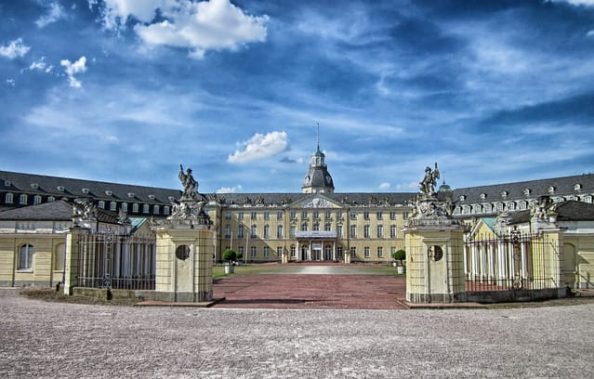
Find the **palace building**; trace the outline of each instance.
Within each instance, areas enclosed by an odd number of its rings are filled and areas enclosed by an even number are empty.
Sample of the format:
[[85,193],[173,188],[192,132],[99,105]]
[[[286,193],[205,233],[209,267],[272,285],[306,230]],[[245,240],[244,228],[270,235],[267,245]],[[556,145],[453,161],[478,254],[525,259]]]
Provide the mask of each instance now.
[[[205,195],[205,209],[210,217],[216,235],[214,260],[220,261],[224,250],[233,249],[247,262],[280,262],[283,254],[293,261],[389,262],[393,252],[404,248],[403,230],[417,194],[408,192],[398,193],[392,192],[370,193],[336,192],[334,183],[319,144],[312,155],[300,192],[280,193],[216,193]],[[68,214],[68,209],[76,199],[85,199],[104,214],[111,214],[113,219],[102,224],[117,224],[118,216],[132,220],[135,225],[147,225],[146,220],[170,217],[176,201],[183,193],[179,190],[0,171],[0,283],[35,282],[22,277],[35,278],[35,267],[50,267],[58,270],[63,256],[59,250],[64,245],[60,241],[73,223]],[[547,196],[555,203],[571,201],[592,204],[594,195],[594,173],[573,176],[455,189],[443,184],[437,192],[439,197],[450,204],[452,216],[464,220],[470,227],[482,219],[493,218],[503,212],[525,212],[538,203],[540,197]],[[127,228],[125,234],[134,234],[134,229]],[[45,273],[39,278],[49,278],[50,274]],[[144,238],[150,229],[145,226]]]

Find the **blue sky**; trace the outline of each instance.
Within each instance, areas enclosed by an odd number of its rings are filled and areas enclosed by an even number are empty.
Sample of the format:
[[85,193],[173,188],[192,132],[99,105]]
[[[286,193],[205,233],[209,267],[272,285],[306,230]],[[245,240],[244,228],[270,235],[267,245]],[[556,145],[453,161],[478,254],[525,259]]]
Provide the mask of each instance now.
[[176,188],[179,163],[192,168],[200,184],[200,192],[299,192],[316,139],[316,123],[320,124],[321,146],[338,192],[416,191],[425,166],[438,162],[444,180],[454,188],[593,172],[594,158],[594,0],[477,1],[246,1],[212,0],[208,3],[186,0],[0,0],[0,129],[1,133],[0,166],[2,170]]

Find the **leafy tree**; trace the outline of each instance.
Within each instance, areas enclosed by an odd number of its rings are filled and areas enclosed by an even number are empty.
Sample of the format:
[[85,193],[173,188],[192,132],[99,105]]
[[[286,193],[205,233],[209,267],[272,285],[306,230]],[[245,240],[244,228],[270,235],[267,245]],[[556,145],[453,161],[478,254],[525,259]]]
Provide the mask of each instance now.
[[228,249],[224,251],[223,256],[223,260],[229,262],[235,261],[237,259],[237,255],[235,251],[230,249]]

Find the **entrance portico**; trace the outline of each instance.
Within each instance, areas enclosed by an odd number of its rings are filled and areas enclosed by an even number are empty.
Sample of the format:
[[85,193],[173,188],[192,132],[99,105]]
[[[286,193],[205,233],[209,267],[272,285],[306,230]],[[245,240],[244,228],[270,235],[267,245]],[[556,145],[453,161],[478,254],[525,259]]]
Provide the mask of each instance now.
[[343,249],[337,249],[337,235],[336,231],[297,231],[295,235],[297,242],[297,254],[295,258],[298,261],[335,261],[342,258],[338,256],[337,251]]

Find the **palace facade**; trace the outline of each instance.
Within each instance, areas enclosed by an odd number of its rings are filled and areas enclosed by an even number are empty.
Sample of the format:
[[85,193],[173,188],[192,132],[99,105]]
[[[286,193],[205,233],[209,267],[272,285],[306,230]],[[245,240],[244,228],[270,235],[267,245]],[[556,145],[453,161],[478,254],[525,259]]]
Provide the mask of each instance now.
[[[232,249],[242,255],[242,260],[248,262],[280,261],[284,252],[290,261],[389,262],[393,252],[404,248],[403,228],[412,211],[416,193],[369,193],[335,192],[334,182],[325,161],[325,156],[318,147],[311,158],[300,192],[282,193],[231,193],[206,195],[205,209],[211,218],[216,235],[214,260],[220,261],[224,249]],[[21,274],[34,272],[36,267],[49,267],[58,274],[63,255],[60,251],[65,233],[73,224],[68,209],[75,199],[86,199],[104,214],[110,214],[116,220],[124,214],[138,226],[151,218],[163,218],[171,215],[174,203],[183,193],[178,190],[0,171],[0,281],[6,284]],[[594,174],[580,175],[503,184],[454,189],[444,184],[438,189],[438,196],[451,205],[453,217],[464,220],[470,226],[482,219],[492,218],[503,212],[514,213],[525,212],[538,203],[540,197],[547,196],[555,203],[574,201],[592,204],[594,195]]]

